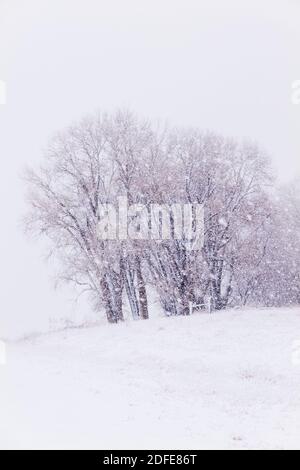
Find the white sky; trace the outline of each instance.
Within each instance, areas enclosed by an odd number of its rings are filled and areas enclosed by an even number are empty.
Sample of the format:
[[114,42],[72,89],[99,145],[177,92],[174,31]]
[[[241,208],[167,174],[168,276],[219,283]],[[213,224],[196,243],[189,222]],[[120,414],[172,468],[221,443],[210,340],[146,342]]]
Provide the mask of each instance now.
[[[40,250],[24,238],[19,223],[24,209],[22,184],[19,177],[24,165],[39,162],[42,148],[51,134],[95,109],[113,110],[118,107],[128,107],[146,117],[166,119],[172,124],[214,129],[228,135],[254,138],[271,154],[281,179],[285,181],[300,172],[300,106],[291,105],[291,83],[300,78],[300,0],[17,0],[0,0],[0,80],[5,80],[7,88],[7,105],[0,105],[0,196],[1,222],[0,241],[0,337],[45,328],[50,318],[71,315],[75,305],[69,301],[69,294],[54,291],[49,276],[52,270],[43,263]],[[75,318],[90,311],[84,303],[74,311]]]

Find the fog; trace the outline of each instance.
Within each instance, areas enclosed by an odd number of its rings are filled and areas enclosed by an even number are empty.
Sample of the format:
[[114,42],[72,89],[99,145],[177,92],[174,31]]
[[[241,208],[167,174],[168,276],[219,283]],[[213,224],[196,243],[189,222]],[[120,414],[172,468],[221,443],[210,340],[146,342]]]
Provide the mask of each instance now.
[[20,177],[25,166],[40,163],[43,148],[52,134],[96,109],[112,111],[119,107],[127,107],[145,117],[167,121],[170,125],[191,126],[218,131],[226,135],[256,140],[272,157],[280,181],[287,182],[300,173],[300,106],[291,104],[292,83],[300,77],[300,1],[296,0],[225,0],[97,0],[44,0],[0,0],[0,79],[6,83],[7,95],[6,104],[0,105],[0,182],[1,200],[0,337],[13,337],[48,328],[50,320],[72,318],[77,321],[86,318],[98,318],[85,299],[75,303],[73,293],[68,290],[54,290],[53,267],[44,261],[42,247],[24,237],[21,220],[25,210],[23,182]]

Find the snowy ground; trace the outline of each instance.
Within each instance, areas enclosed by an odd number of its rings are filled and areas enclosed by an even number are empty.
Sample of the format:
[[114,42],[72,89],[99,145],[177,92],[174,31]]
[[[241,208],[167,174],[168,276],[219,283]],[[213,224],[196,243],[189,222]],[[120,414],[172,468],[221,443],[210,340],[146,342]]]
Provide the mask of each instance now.
[[300,448],[300,366],[295,348],[300,340],[300,310],[264,310],[262,311],[233,312],[211,315],[197,315],[187,318],[159,318],[145,322],[127,322],[122,325],[69,330],[7,344],[7,365],[0,365],[0,448],[141,448],[174,449],[178,448],[273,449]]

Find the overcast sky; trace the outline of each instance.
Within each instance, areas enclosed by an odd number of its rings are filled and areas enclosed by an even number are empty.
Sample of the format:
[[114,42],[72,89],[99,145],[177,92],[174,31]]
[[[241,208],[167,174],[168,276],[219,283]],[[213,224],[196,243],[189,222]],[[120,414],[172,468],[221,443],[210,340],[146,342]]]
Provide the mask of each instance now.
[[73,315],[77,319],[90,315],[90,307],[84,302],[75,307],[68,292],[55,292],[50,277],[53,272],[42,260],[40,248],[25,239],[19,225],[24,208],[24,193],[20,175],[25,164],[38,164],[42,149],[51,134],[97,108],[110,111],[118,107],[128,107],[146,117],[168,120],[170,124],[213,129],[227,135],[254,138],[271,155],[281,180],[287,181],[300,171],[300,107],[291,104],[291,88],[293,81],[300,79],[300,0],[35,0],[0,0],[0,79],[7,83],[7,103],[0,106],[0,196],[1,221],[0,244],[0,337],[47,328],[50,319]]

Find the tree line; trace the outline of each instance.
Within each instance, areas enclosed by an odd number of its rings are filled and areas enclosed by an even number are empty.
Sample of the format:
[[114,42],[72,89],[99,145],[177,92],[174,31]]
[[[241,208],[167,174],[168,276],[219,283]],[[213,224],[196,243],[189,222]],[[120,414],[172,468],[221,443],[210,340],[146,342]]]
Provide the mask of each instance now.
[[[252,141],[240,142],[211,132],[194,129],[169,128],[141,119],[129,111],[119,111],[113,114],[100,113],[86,118],[54,136],[46,148],[41,166],[36,169],[26,169],[28,212],[25,221],[26,229],[49,240],[49,248],[60,261],[59,279],[73,283],[82,291],[89,291],[94,308],[105,311],[108,322],[115,323],[124,319],[124,303],[127,298],[133,318],[148,319],[151,312],[148,295],[149,289],[155,290],[166,315],[188,315],[210,303],[214,310],[246,305],[263,306],[299,305],[300,297],[299,279],[300,265],[300,227],[299,180],[284,187],[278,187],[269,157]],[[103,240],[96,235],[103,204],[117,204],[120,198],[126,198],[129,204],[156,205],[202,205],[204,209],[203,247],[198,250],[189,250],[184,240],[178,238],[158,240],[131,239]]]

